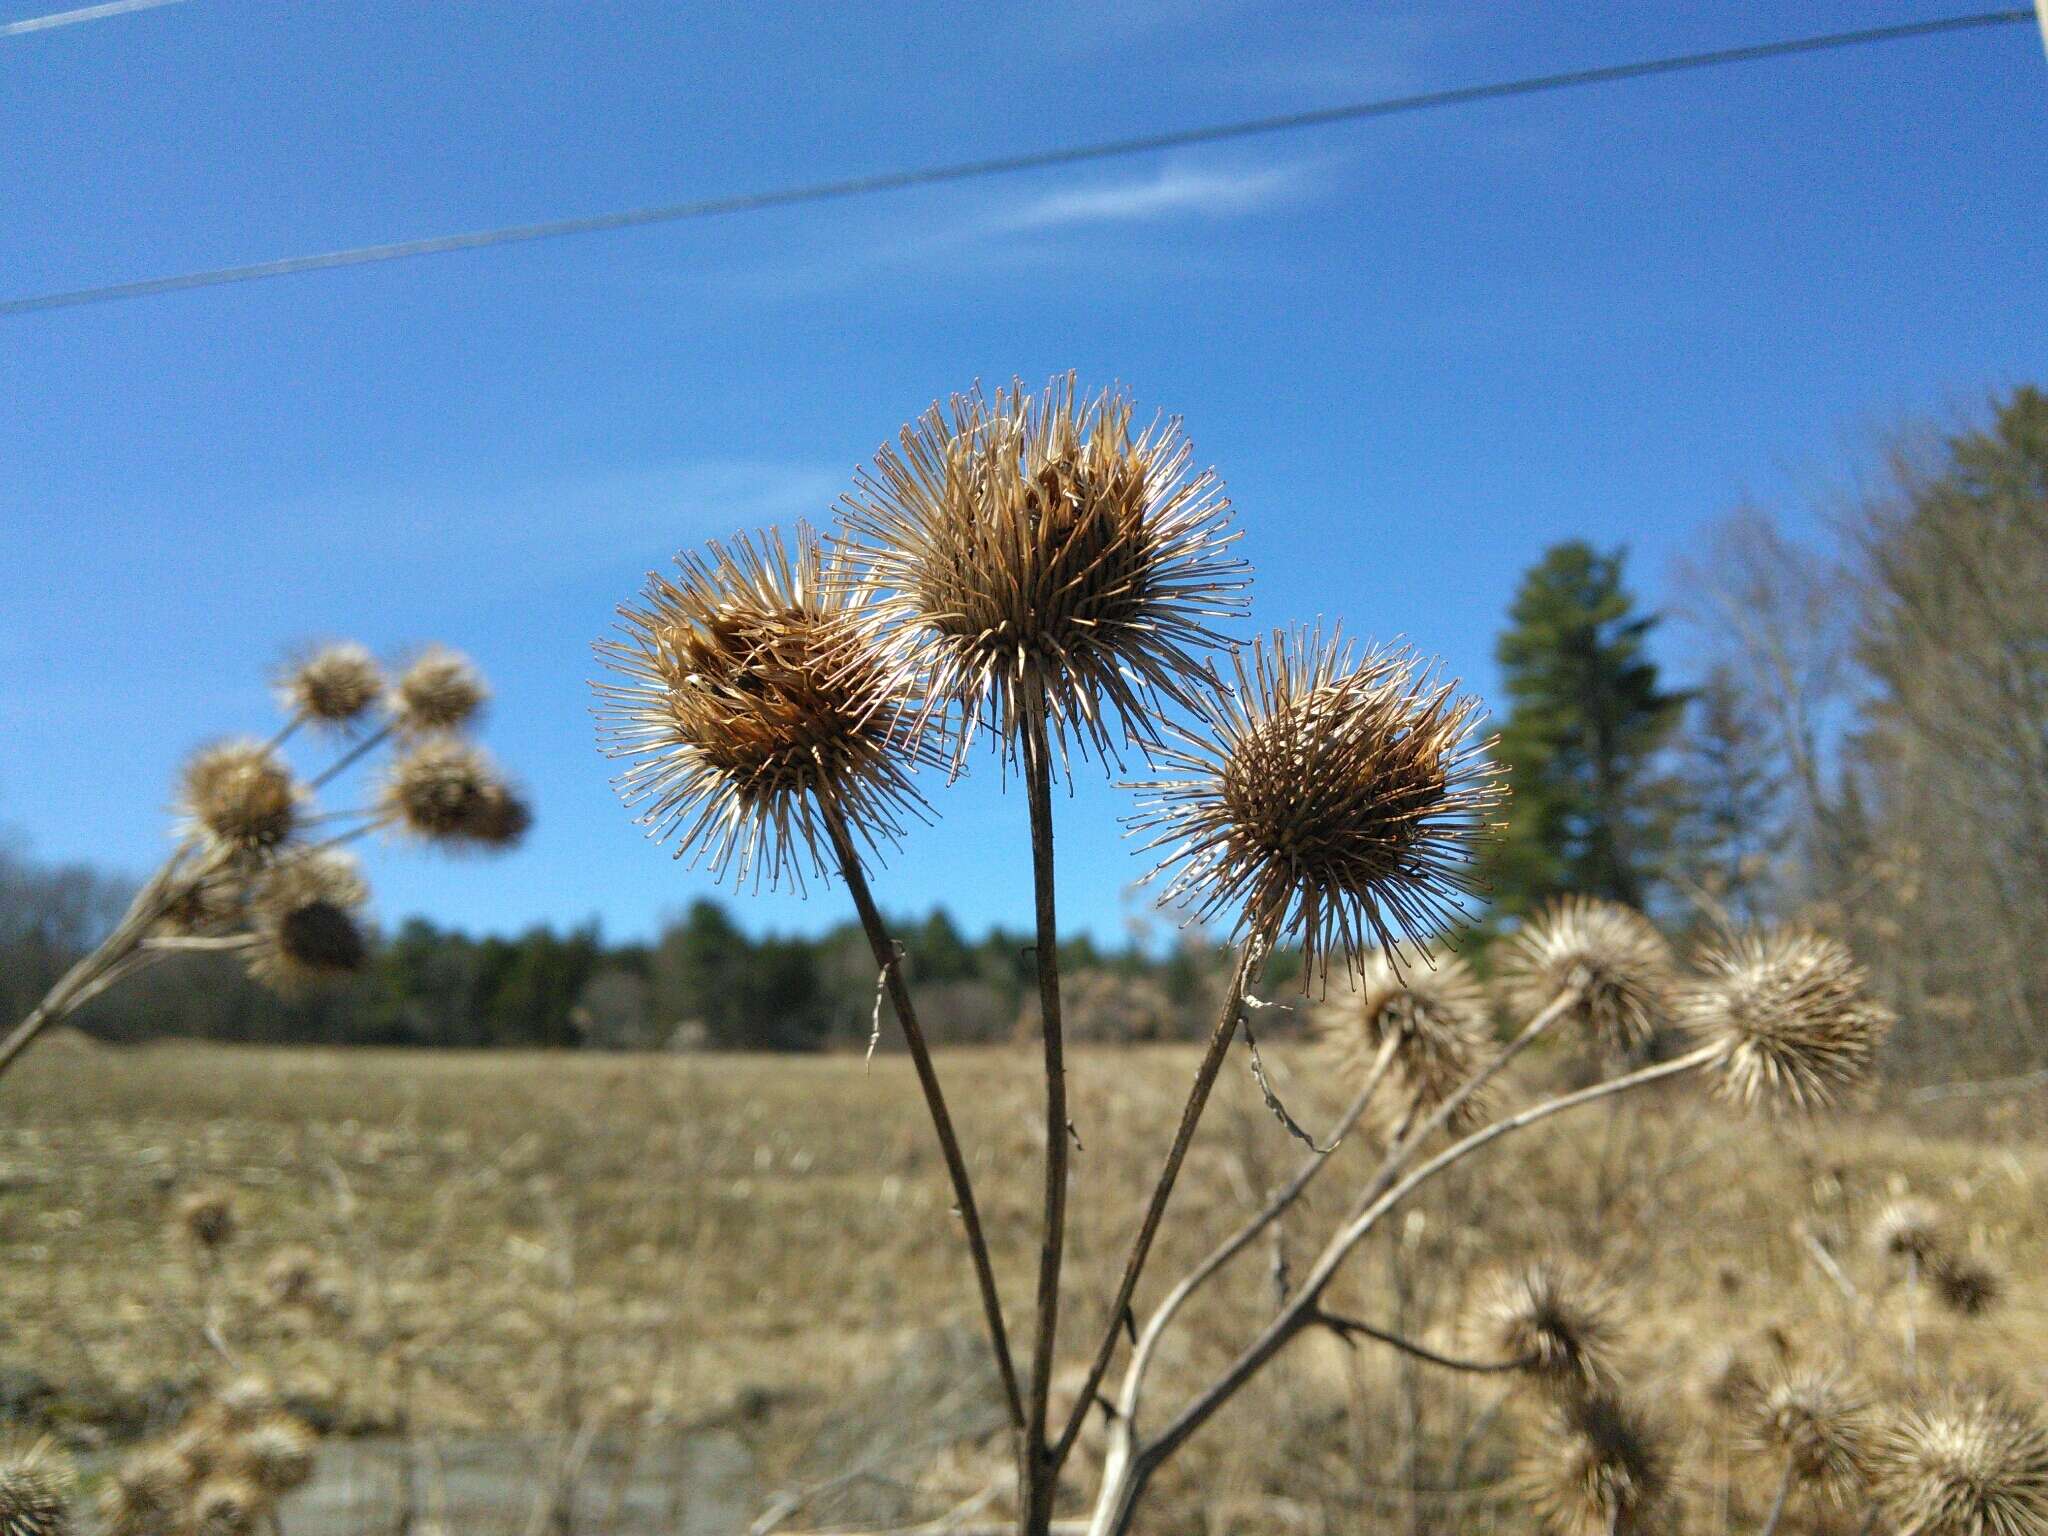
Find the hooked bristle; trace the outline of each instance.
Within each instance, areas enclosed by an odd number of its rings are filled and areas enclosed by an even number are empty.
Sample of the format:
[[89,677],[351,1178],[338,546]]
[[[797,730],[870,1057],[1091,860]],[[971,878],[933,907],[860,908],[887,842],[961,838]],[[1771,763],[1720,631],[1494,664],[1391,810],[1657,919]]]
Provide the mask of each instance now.
[[[1461,956],[1431,948],[1404,962],[1384,949],[1366,954],[1346,993],[1330,995],[1315,1011],[1314,1023],[1320,1039],[1350,1073],[1362,1074],[1391,1041],[1393,1053],[1387,1070],[1402,1110],[1417,1116],[1431,1111],[1470,1078],[1492,1047],[1486,992]],[[1483,1120],[1484,1107],[1476,1094],[1465,1100],[1449,1126],[1456,1133]]]
[[1900,1531],[1919,1536],[2048,1536],[2048,1434],[2035,1411],[1998,1388],[1955,1386],[1925,1398],[1900,1412],[1878,1437],[1876,1489],[1880,1506]]
[[1623,1333],[1617,1294],[1582,1265],[1561,1255],[1546,1255],[1496,1273],[1480,1293],[1469,1327],[1478,1347],[1495,1358],[1520,1362],[1524,1371],[1548,1388],[1571,1395],[1612,1387]]
[[1864,1490],[1871,1476],[1874,1423],[1870,1401],[1842,1370],[1821,1366],[1784,1370],[1766,1383],[1747,1403],[1744,1428],[1751,1447],[1785,1461],[1794,1480],[1812,1486],[1843,1507]]
[[68,1536],[73,1529],[70,1502],[74,1479],[68,1464],[58,1458],[47,1438],[16,1448],[0,1448],[0,1536]]
[[1519,1464],[1517,1482],[1543,1528],[1554,1536],[1638,1536],[1654,1529],[1671,1482],[1670,1458],[1658,1432],[1629,1405],[1607,1393],[1564,1395],[1551,1400]]

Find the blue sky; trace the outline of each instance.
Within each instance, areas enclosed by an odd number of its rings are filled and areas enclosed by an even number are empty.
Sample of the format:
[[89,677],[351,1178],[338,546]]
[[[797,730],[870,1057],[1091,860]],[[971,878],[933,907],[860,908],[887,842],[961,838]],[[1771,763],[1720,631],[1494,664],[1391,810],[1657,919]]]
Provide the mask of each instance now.
[[[1256,570],[1254,623],[1338,617],[1361,636],[1406,637],[1485,691],[1493,637],[1519,571],[1561,537],[1629,545],[1636,588],[1653,604],[1696,528],[1748,495],[1801,515],[1901,415],[1951,411],[2048,370],[2048,70],[2035,32],[2015,26],[872,199],[459,255],[0,321],[0,819],[40,854],[139,869],[161,848],[169,780],[192,742],[270,724],[267,670],[303,637],[350,634],[386,650],[438,637],[474,653],[499,691],[486,739],[534,791],[541,821],[527,849],[492,864],[375,851],[379,909],[494,930],[596,917],[630,937],[711,885],[646,845],[612,796],[587,715],[590,644],[648,571],[684,546],[762,522],[825,516],[856,465],[930,399],[970,384],[1072,369],[1174,414],[1229,484]],[[1129,134],[1368,97],[1940,14],[1931,4],[1253,6],[1222,0],[990,8],[342,3],[186,2],[0,41],[0,297]],[[970,927],[1029,918],[1023,807],[985,760],[876,882],[887,906],[949,905]],[[1109,938],[1133,909],[1125,795],[1093,776],[1059,807],[1063,915]],[[750,927],[815,928],[846,913],[836,888],[738,903]],[[0,3],[0,22],[58,7]]]

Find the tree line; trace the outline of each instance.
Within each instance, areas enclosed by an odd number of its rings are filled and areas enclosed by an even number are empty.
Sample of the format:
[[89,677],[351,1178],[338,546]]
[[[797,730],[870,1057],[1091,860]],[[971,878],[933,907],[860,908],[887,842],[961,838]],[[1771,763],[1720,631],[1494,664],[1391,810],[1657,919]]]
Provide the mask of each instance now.
[[[1498,755],[1512,786],[1510,822],[1486,861],[1487,900],[1474,951],[1555,895],[1580,891],[1643,906],[1676,934],[1753,921],[1812,921],[1849,939],[1903,1018],[1896,1045],[1904,1066],[2041,1060],[2048,992],[2048,394],[2020,387],[1968,424],[1902,429],[1875,457],[1865,487],[1815,519],[1819,540],[1795,539],[1772,509],[1742,506],[1707,530],[1673,576],[1671,610],[1645,613],[1628,587],[1626,553],[1571,540],[1549,549],[1518,585],[1496,650],[1502,677]],[[341,989],[282,1003],[223,965],[171,962],[81,1018],[111,1038],[198,1034],[228,1039],[444,1046],[814,1048],[866,1041],[878,982],[863,936],[851,923],[814,938],[749,936],[708,899],[675,916],[650,944],[608,944],[594,926],[477,939],[416,918],[379,937],[367,970]],[[1083,936],[1063,946],[1070,1033],[1080,1038],[1180,1038],[1200,1033],[1222,982],[1218,949],[1198,933],[1166,952],[1100,950]],[[0,1004],[17,1017],[121,910],[122,883],[86,868],[50,868],[0,845]],[[950,1040],[1006,1039],[1034,1024],[1026,935],[996,929],[972,941],[941,910],[899,929],[929,1029]],[[1674,679],[1652,648],[1685,660]]]

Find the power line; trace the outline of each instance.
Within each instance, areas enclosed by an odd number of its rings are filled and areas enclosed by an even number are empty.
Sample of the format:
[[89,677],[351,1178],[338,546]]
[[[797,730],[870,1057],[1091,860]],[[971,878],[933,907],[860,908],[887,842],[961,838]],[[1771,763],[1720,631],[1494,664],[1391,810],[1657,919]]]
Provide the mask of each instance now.
[[156,8],[181,2],[181,0],[107,0],[107,2],[0,24],[0,37],[22,35]]
[[24,297],[0,301],[0,317],[402,259],[828,201],[1132,156],[1152,152],[1725,65],[2034,21],[2036,12],[2029,6],[1695,53],[1382,99],[1069,147],[903,170],[779,189],[375,245]]

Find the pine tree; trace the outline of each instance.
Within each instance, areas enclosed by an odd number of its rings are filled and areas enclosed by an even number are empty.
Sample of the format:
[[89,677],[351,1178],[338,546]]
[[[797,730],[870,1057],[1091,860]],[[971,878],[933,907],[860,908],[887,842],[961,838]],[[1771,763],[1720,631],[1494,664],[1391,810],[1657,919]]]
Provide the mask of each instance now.
[[1658,619],[1637,612],[1623,581],[1624,553],[1600,554],[1581,541],[1555,545],[1522,580],[1497,647],[1509,709],[1497,753],[1508,768],[1513,795],[1507,832],[1490,863],[1496,912],[1522,914],[1555,893],[1580,892],[1639,905],[1644,901],[1669,834],[1654,760],[1685,704],[1684,694],[1663,691],[1645,642]]

